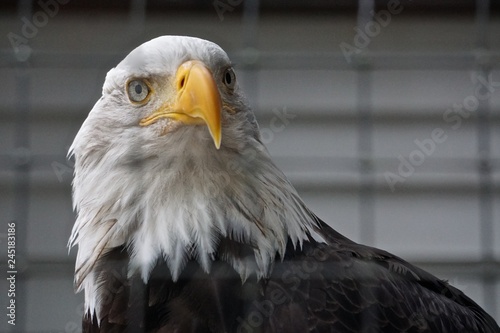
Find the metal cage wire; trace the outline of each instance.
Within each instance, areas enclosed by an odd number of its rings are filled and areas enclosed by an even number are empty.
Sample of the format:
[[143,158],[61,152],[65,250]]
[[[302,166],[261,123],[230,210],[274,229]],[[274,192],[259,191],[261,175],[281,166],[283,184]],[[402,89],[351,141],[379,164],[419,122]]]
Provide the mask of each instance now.
[[[17,258],[23,273],[18,275],[16,301],[19,305],[17,315],[20,320],[15,327],[10,327],[10,332],[27,332],[27,305],[26,283],[39,273],[47,276],[70,275],[74,264],[70,259],[59,262],[32,262],[27,256],[27,230],[29,222],[28,206],[33,197],[31,193],[30,174],[36,170],[50,168],[50,161],[65,159],[63,151],[60,156],[35,154],[31,151],[29,137],[32,129],[29,123],[31,109],[29,103],[33,66],[45,67],[58,66],[89,68],[96,66],[97,59],[106,65],[112,64],[123,55],[115,54],[68,54],[60,52],[42,51],[33,53],[31,62],[17,60],[11,49],[3,49],[0,67],[17,67],[15,114],[11,120],[15,130],[14,146],[10,155],[2,157],[1,168],[14,171],[13,194],[13,220],[17,222]],[[490,53],[488,63],[482,57],[469,54],[404,54],[363,52],[353,64],[347,64],[340,53],[310,54],[306,53],[284,54],[260,52],[260,67],[307,68],[313,63],[320,67],[356,70],[357,130],[358,156],[356,163],[361,181],[358,190],[358,204],[360,223],[360,240],[365,243],[374,244],[374,203],[377,199],[378,193],[373,151],[372,74],[374,69],[411,68],[469,68],[482,77],[488,77],[496,63],[500,63],[500,53]],[[489,313],[496,314],[499,306],[497,298],[489,295],[499,295],[498,286],[500,279],[500,264],[494,253],[494,202],[495,182],[491,173],[499,166],[493,162],[491,155],[491,111],[489,101],[482,101],[479,106],[475,131],[477,138],[477,175],[479,179],[478,203],[480,215],[481,259],[475,263],[470,261],[441,263],[421,262],[429,267],[434,265],[465,266],[481,276],[485,308]],[[242,19],[244,46],[248,49],[256,49],[260,10],[259,0],[244,1]],[[477,49],[488,53],[487,36],[491,5],[489,0],[477,0],[475,10],[475,37]],[[145,30],[147,0],[130,0],[129,23],[139,30]],[[358,0],[357,24],[362,27],[373,18],[371,13],[375,8],[375,0]],[[18,4],[18,17],[32,17],[32,0],[21,0]],[[242,63],[244,69],[248,52],[242,51],[231,56]],[[250,87],[255,87],[259,82],[251,72],[246,79]],[[486,89],[479,82],[477,89]],[[248,64],[250,69],[255,64]]]

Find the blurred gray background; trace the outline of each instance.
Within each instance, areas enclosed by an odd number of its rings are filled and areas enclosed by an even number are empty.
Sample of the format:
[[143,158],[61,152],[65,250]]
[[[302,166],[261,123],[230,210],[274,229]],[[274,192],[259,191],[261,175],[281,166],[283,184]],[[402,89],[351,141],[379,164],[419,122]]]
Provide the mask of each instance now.
[[378,1],[306,1],[282,0],[150,1],[142,0],[98,2],[70,0],[8,1],[0,3],[0,202],[1,222],[0,237],[1,269],[7,276],[7,223],[16,221],[17,233],[16,327],[8,325],[5,313],[8,300],[6,279],[0,279],[0,332],[79,332],[83,296],[72,293],[74,249],[69,256],[66,245],[74,219],[71,201],[72,164],[65,156],[76,132],[99,96],[106,72],[136,46],[158,35],[173,34],[197,36],[216,42],[225,49],[236,64],[237,75],[258,118],[264,138],[277,164],[282,168],[309,206],[335,229],[354,240],[385,249],[427,269],[461,289],[500,320],[500,7],[498,1]]

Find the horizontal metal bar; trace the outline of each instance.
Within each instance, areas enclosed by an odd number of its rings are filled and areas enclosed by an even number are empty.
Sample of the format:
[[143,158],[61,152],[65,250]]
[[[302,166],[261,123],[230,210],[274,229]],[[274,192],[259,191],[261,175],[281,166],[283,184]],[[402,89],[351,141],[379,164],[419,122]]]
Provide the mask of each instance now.
[[[399,109],[389,108],[372,110],[371,119],[374,123],[395,122],[399,124],[421,122],[419,123],[439,122],[443,122],[443,116],[447,109],[446,106],[439,108],[439,106],[424,109],[420,107],[404,109],[398,108]],[[298,124],[306,122],[309,124],[313,123],[317,123],[321,124],[330,123],[338,124],[340,122],[353,123],[359,120],[359,116],[354,109],[305,109],[293,106],[286,109],[295,115],[293,122]],[[28,121],[32,123],[57,121],[58,122],[71,122],[71,125],[77,124],[82,124],[91,108],[94,104],[96,100],[89,100],[88,105],[88,110],[82,112],[82,107],[76,105],[70,109],[66,107],[41,107],[34,105],[31,107],[30,114]],[[257,121],[261,124],[267,124],[275,115],[271,112],[273,108],[262,105],[255,108]],[[4,106],[0,106],[0,121],[4,122],[15,121],[18,116],[15,106],[8,107]],[[488,124],[493,126],[500,122],[500,107],[490,106],[491,111],[488,115]],[[471,113],[467,119],[463,119],[464,124],[469,123],[473,124],[477,119],[477,113]]]
[[[393,165],[395,161],[399,163],[395,158],[379,156],[375,155],[367,158],[360,156],[349,157],[345,156],[299,156],[280,155],[274,154],[273,158],[284,164],[295,164],[297,171],[304,170],[300,165],[308,166],[312,159],[316,161],[318,168],[313,168],[312,172],[347,168],[352,171],[352,166],[361,162],[366,163],[371,163],[374,170],[379,171],[384,169]],[[13,170],[19,167],[23,168],[27,165],[38,171],[53,170],[52,162],[62,163],[69,168],[72,168],[72,163],[65,154],[43,154],[33,153],[21,158],[14,152],[11,154],[0,154],[0,170]],[[432,164],[432,168],[426,169],[421,167],[420,170],[427,170],[431,173],[448,172],[452,169],[460,173],[478,173],[480,164],[484,162],[484,158],[479,157],[475,158],[457,157],[429,157],[428,164]],[[496,157],[492,157],[487,160],[491,165],[487,166],[494,171],[500,169],[500,158]],[[19,158],[23,161],[16,162]],[[326,169],[322,166],[329,166]],[[310,166],[309,166],[308,170],[312,170]],[[455,168],[460,165],[459,169]]]
[[[474,277],[487,276],[494,277],[500,280],[500,260],[457,260],[453,259],[447,260],[444,258],[440,260],[427,260],[416,258],[408,261],[424,269],[435,272],[447,272],[451,271],[459,275],[470,275]],[[31,261],[25,262],[22,275],[26,279],[37,277],[60,276],[72,277],[74,273],[74,261],[70,259],[58,261]],[[0,269],[7,270],[7,265],[0,265]]]
[[[288,69],[292,68],[349,70],[356,69],[374,69],[378,70],[399,69],[431,69],[454,70],[475,69],[478,64],[487,65],[493,68],[500,68],[500,51],[480,50],[469,52],[449,52],[445,53],[431,52],[384,52],[366,51],[357,56],[349,63],[341,52],[276,52],[262,51],[254,49],[227,50],[233,61],[243,68],[274,69]],[[115,64],[125,56],[126,52],[94,53],[58,52],[34,49],[29,62],[31,68],[102,68],[107,69]],[[21,67],[25,68],[26,64],[16,60],[14,53],[11,49],[0,49],[0,68],[10,68]]]

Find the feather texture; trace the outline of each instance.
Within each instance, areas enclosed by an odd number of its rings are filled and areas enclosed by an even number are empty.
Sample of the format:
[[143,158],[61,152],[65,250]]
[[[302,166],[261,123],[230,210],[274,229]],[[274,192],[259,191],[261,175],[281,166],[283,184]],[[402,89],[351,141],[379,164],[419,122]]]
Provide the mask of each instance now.
[[[386,332],[452,333],[493,332],[500,331],[493,319],[464,294],[447,283],[387,252],[357,244],[343,237],[337,239],[334,231],[320,221],[322,234],[334,240],[328,244],[318,243],[311,239],[303,243],[302,249],[294,248],[289,240],[285,256],[276,262],[268,278],[258,280],[255,275],[242,284],[239,275],[233,267],[217,256],[208,275],[197,261],[189,261],[175,283],[166,264],[159,261],[145,285],[139,275],[128,278],[123,274],[106,280],[111,286],[106,290],[115,290],[104,305],[101,321],[101,332],[123,332],[132,321],[136,332],[288,332],[292,333],[313,332],[319,333]],[[116,248],[107,258],[103,258],[97,270],[123,269],[127,264],[124,248]],[[220,249],[235,257],[242,256],[242,247],[225,238]],[[97,322],[88,315],[84,318],[84,332],[97,330]],[[122,264],[116,266],[116,257],[121,257]],[[137,284],[143,291],[126,286]],[[124,288],[117,287],[120,278]]]

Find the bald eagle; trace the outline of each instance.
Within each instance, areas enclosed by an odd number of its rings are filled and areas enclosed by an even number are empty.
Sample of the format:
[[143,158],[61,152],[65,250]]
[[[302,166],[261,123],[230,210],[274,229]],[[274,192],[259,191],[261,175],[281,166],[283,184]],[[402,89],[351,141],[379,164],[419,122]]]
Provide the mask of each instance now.
[[75,286],[85,294],[84,332],[462,332],[500,332],[494,320],[472,300],[451,285],[385,251],[355,243],[332,229],[309,210],[285,176],[272,161],[262,141],[255,117],[245,101],[229,58],[217,44],[197,38],[176,36],[163,36],[140,45],[107,74],[102,93],[75,138],[70,150],[75,159],[73,201],[77,216],[68,247],[78,246],[75,271]]

